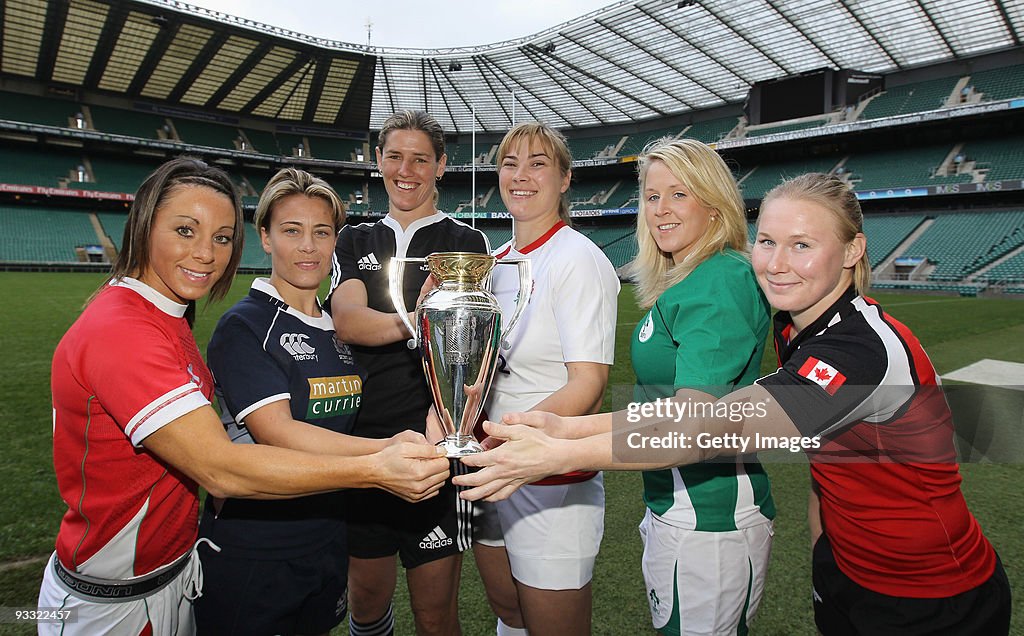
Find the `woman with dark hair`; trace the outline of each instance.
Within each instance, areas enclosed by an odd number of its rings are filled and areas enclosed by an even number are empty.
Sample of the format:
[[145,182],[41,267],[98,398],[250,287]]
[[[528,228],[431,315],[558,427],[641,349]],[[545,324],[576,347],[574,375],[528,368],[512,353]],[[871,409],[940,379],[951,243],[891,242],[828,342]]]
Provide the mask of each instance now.
[[72,610],[66,621],[38,625],[42,634],[188,634],[194,630],[191,601],[202,592],[196,551],[199,485],[215,497],[284,498],[351,487],[385,487],[415,500],[435,494],[448,474],[447,462],[426,444],[404,443],[365,457],[335,457],[264,446],[232,444],[212,406],[213,380],[191,336],[189,317],[195,302],[208,295],[217,299],[227,292],[241,256],[242,217],[239,197],[226,173],[196,159],[178,158],[161,166],[143,182],[129,213],[122,248],[111,276],[58,344],[53,359],[54,461],[61,498],[68,504],[40,590],[39,607]]
[[[390,298],[387,267],[392,257],[422,257],[438,251],[488,252],[485,235],[438,210],[436,183],[443,176],[447,160],[443,130],[434,118],[421,111],[401,111],[387,118],[379,132],[375,158],[388,195],[387,215],[375,224],[345,225],[337,239],[330,306],[339,339],[352,346],[356,361],[367,370],[362,405],[352,434],[372,438],[388,438],[414,422],[424,423],[431,401],[418,352],[407,349],[409,335]],[[390,633],[393,628],[392,598],[396,580],[396,552],[405,568],[417,634],[454,634],[459,630],[457,597],[462,552],[470,546],[471,506],[459,498],[451,485],[432,501],[412,505],[383,493],[368,491],[349,493],[349,574],[350,630],[353,635]],[[414,307],[428,272],[410,265],[404,275],[406,307]]]
[[[626,412],[568,419],[540,412],[507,416],[505,425],[485,425],[491,435],[510,440],[493,451],[463,459],[466,464],[489,467],[455,479],[475,488],[466,498],[500,498],[538,477],[571,469],[649,469],[690,464],[745,452],[781,447],[804,449],[810,462],[812,482],[809,515],[813,544],[812,569],[815,623],[823,635],[881,634],[991,636],[1009,633],[1011,599],[1007,577],[996,553],[969,510],[961,490],[951,413],[930,360],[914,334],[865,295],[870,278],[861,207],[849,187],[833,175],[805,174],[780,184],[766,195],[761,208],[751,260],[759,284],[771,304],[779,309],[773,323],[779,369],[720,398],[694,389],[683,389],[660,405],[635,403]],[[658,449],[643,442],[656,437],[670,441]]]

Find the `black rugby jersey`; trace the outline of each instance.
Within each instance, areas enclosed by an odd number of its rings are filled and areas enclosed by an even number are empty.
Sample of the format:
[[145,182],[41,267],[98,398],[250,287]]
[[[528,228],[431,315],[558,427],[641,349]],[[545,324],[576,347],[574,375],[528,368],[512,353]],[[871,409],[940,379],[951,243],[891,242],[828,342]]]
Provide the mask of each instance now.
[[[366,286],[368,307],[386,313],[397,312],[390,298],[387,265],[392,257],[423,257],[435,252],[450,251],[489,253],[489,245],[484,233],[439,212],[411,223],[405,231],[393,217],[387,216],[377,222],[343,226],[337,241],[332,270],[331,291],[348,279],[359,279]],[[385,438],[407,429],[424,432],[426,415],[431,399],[418,352],[408,349],[404,340],[377,347],[351,345],[358,363],[367,370],[368,375],[363,394],[363,402],[353,434],[364,437]],[[426,265],[408,264],[403,281],[406,308],[413,310],[420,290],[428,275]]]

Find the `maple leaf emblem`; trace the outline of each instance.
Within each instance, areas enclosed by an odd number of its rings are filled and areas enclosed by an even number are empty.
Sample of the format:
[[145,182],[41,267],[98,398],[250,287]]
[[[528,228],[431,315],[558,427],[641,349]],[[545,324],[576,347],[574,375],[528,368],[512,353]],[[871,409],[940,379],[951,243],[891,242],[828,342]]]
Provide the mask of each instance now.
[[815,368],[814,371],[817,381],[823,381],[828,380],[832,377],[828,370],[820,368]]

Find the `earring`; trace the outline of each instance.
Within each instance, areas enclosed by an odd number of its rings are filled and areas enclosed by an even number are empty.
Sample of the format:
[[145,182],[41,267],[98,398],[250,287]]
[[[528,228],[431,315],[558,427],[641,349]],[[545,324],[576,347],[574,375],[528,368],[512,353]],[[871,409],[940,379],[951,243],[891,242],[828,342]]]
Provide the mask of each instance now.
[[438,183],[441,179],[441,176],[437,176],[436,175],[435,179]]

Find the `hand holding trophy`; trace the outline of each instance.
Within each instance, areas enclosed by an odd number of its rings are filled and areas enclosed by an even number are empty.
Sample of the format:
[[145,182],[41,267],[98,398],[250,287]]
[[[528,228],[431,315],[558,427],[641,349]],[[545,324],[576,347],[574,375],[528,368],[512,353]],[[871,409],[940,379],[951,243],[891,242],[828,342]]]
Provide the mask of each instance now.
[[[407,345],[411,348],[419,347],[425,374],[446,438],[437,444],[444,446],[449,457],[457,457],[482,451],[472,434],[494,376],[500,345],[518,321],[529,300],[532,284],[529,260],[498,261],[492,255],[460,252],[438,252],[423,258],[392,258],[389,265],[389,286],[393,304],[413,337]],[[502,331],[502,310],[497,300],[485,287],[485,282],[495,264],[516,264],[519,270],[520,292],[515,311],[506,328]],[[415,326],[409,322],[403,294],[404,264],[425,262],[439,285],[426,294],[415,313]]]

